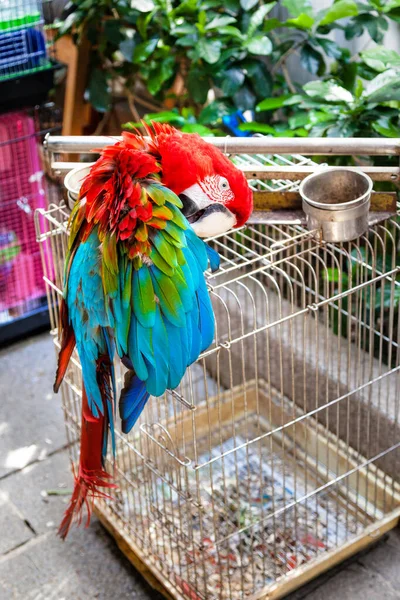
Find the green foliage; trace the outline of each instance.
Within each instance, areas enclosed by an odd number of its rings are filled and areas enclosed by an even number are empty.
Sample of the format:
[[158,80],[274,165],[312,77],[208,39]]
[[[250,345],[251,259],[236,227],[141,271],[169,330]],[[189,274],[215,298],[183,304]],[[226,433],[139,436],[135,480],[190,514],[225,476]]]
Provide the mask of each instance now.
[[[178,128],[182,131],[188,133],[196,133],[202,136],[218,136],[225,135],[223,131],[217,127],[211,128],[202,124],[202,113],[197,119],[192,108],[182,108],[180,112],[176,109],[169,111],[163,111],[156,113],[149,113],[144,117],[144,121],[150,124],[152,122],[168,123]],[[211,116],[211,105],[207,107],[208,115],[206,122],[212,120],[216,123],[220,122],[222,115],[226,113],[225,109],[220,115]],[[141,126],[141,123],[129,122],[122,126],[127,129],[135,129]]]
[[[350,137],[367,137],[371,136],[400,137],[399,109],[400,105],[400,55],[381,46],[375,46],[373,50],[367,50],[361,53],[355,76],[349,85],[331,72],[328,79],[311,81],[304,85],[300,93],[269,98],[257,104],[256,111],[262,113],[275,111],[269,119],[278,136],[280,127],[289,123],[292,132],[296,135],[304,135],[304,130],[311,136]],[[252,131],[263,133],[265,129],[264,123],[251,123]]]
[[[398,137],[400,133],[398,114],[400,98],[400,55],[381,44],[390,21],[400,22],[400,0],[336,0],[323,10],[313,8],[311,0],[279,0],[288,13],[286,19],[280,20],[270,14],[277,2],[258,0],[111,0],[76,0],[73,11],[60,28],[60,35],[71,32],[77,43],[86,36],[92,45],[92,61],[86,96],[98,111],[105,112],[111,103],[113,83],[117,80],[131,92],[137,79],[142,82],[165,119],[169,116],[175,125],[205,131],[204,127],[220,130],[223,116],[238,109],[254,111],[255,121],[241,126],[243,130],[273,135],[352,136],[381,136]],[[332,32],[339,30],[347,41],[365,34],[370,41],[361,53],[351,56],[350,51],[333,40]],[[286,64],[296,53],[303,69],[316,79],[302,87],[290,77]],[[178,109],[165,111],[165,107]]]
[[[141,79],[148,91],[160,104],[168,98],[179,106],[191,106],[199,113],[207,100],[210,88],[215,91],[217,96],[225,99],[231,108],[253,108],[255,104],[272,91],[272,84],[269,70],[264,58],[273,52],[273,43],[264,29],[269,13],[276,2],[259,3],[253,0],[229,0],[225,4],[215,0],[186,0],[179,2],[171,0],[75,0],[75,11],[69,15],[60,30],[61,35],[72,33],[77,44],[84,37],[88,37],[93,49],[90,82],[96,72],[94,83],[89,83],[88,98],[96,109],[103,111],[109,101],[110,85],[119,78],[130,91],[135,81]],[[178,77],[182,78],[186,92],[175,99],[171,88]]]
[[[395,276],[389,281],[385,279],[366,287],[360,294],[343,295],[340,300],[333,301],[330,306],[330,317],[334,333],[346,337],[354,335],[351,320],[348,316],[358,314],[362,305],[362,312],[367,327],[372,326],[373,335],[360,336],[360,345],[365,351],[371,348],[376,356],[380,356],[388,364],[391,351],[390,344],[379,335],[379,329],[384,335],[390,330],[391,322],[396,322],[400,308],[400,276]],[[344,267],[341,271],[335,267],[328,268],[324,273],[321,285],[321,292],[336,295],[342,294],[360,284],[371,281],[380,274],[391,271],[395,264],[395,258],[399,250],[392,242],[397,239],[396,232],[396,226],[392,225],[393,231],[386,241],[385,245],[374,245],[373,236],[366,245],[359,245],[351,251],[349,262],[344,261]],[[394,367],[395,359],[392,354],[391,359]],[[375,252],[370,252],[373,247]]]

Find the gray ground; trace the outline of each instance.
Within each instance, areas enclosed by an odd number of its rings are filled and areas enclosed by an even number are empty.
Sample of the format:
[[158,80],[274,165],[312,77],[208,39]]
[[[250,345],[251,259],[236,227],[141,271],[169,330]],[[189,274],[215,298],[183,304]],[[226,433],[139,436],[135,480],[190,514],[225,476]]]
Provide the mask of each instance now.
[[[74,528],[64,544],[54,534],[68,498],[59,493],[72,486],[60,400],[51,393],[55,362],[53,345],[48,335],[44,334],[0,351],[0,394],[2,410],[0,414],[0,600],[63,600],[114,599],[161,600],[121,554],[112,539],[94,518],[88,530]],[[322,576],[290,596],[290,600],[390,600],[400,597],[400,532],[393,531],[373,548]],[[57,495],[47,494],[49,490],[56,490]]]

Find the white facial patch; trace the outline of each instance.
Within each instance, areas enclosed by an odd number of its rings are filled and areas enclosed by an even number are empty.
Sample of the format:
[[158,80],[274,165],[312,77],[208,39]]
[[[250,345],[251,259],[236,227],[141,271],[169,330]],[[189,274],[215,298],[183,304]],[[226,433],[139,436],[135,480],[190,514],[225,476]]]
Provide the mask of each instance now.
[[227,211],[215,213],[215,212],[208,215],[205,215],[191,225],[196,234],[201,238],[205,238],[215,236],[224,233],[236,225],[236,217],[230,211],[226,210]]
[[197,204],[198,210],[201,210],[209,206],[212,201],[202,189],[198,183],[196,183],[182,192]]

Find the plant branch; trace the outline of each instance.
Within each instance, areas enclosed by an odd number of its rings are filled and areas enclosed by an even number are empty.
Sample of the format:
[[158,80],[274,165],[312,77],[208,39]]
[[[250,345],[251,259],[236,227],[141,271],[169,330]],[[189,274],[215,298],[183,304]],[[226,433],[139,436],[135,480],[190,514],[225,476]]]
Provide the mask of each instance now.
[[105,112],[102,118],[98,124],[93,134],[94,135],[100,135],[109,121],[110,118],[113,110],[113,106],[107,111]]
[[304,40],[301,40],[296,43],[283,54],[279,59],[272,69],[271,72],[273,74],[283,65],[285,65],[287,60],[290,56],[291,54],[296,53],[298,48],[302,45]]
[[359,58],[360,54],[366,50],[370,44],[371,40],[372,39],[368,39],[362,48],[349,59],[349,62],[353,62]]
[[291,93],[295,94],[297,91],[290,77],[288,69],[286,65],[287,64],[282,64],[281,69],[287,85]]
[[[297,91],[291,79],[286,63],[287,60],[292,53],[296,52],[298,48],[303,42],[303,39],[295,44],[284,53],[280,58],[275,65],[272,70],[272,74],[274,74],[278,68],[281,68],[284,78],[289,89],[291,93],[295,94]],[[272,30],[271,35],[276,43],[279,43],[279,38],[276,33]]]
[[152,103],[147,100],[136,95],[135,98],[136,102],[142,106],[151,110],[155,112],[159,112],[162,111],[162,107]]
[[135,121],[139,123],[141,120],[141,118],[136,108],[135,103],[135,98],[131,91],[128,89],[126,89],[127,98],[128,102],[129,108]]

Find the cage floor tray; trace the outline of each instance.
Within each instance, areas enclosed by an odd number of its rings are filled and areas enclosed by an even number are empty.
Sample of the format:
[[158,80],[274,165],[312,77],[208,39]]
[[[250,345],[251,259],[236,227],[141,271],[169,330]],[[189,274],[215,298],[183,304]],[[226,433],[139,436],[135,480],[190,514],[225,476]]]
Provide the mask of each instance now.
[[[137,560],[157,574],[166,589],[165,571],[173,587],[166,591],[168,597],[196,600],[233,600],[280,597],[303,582],[371,542],[380,522],[379,535],[397,523],[399,498],[395,484],[391,486],[372,464],[363,469],[363,456],[342,451],[341,442],[311,417],[299,421],[302,414],[282,398],[269,399],[265,386],[256,404],[254,390],[249,386],[244,396],[238,389],[233,400],[228,393],[224,402],[215,403],[215,415],[199,407],[195,412],[197,434],[195,444],[190,444],[188,423],[183,418],[175,430],[186,431],[185,455],[178,453],[179,440],[167,421],[159,426],[170,432],[169,438],[154,431],[142,441],[141,450],[146,457],[143,467],[125,471],[121,477],[136,482],[135,488],[122,486],[113,501],[112,509],[119,517],[116,521],[104,503],[98,504],[97,513],[104,524],[111,530],[127,556],[137,565]],[[207,426],[223,414],[235,411],[234,428],[231,422],[219,430],[218,439],[214,439]],[[140,530],[142,538],[136,551],[130,539],[127,546],[121,542],[127,527],[134,536]],[[125,456],[118,464],[132,465],[132,460]],[[355,469],[354,477],[348,475],[353,465]]]

